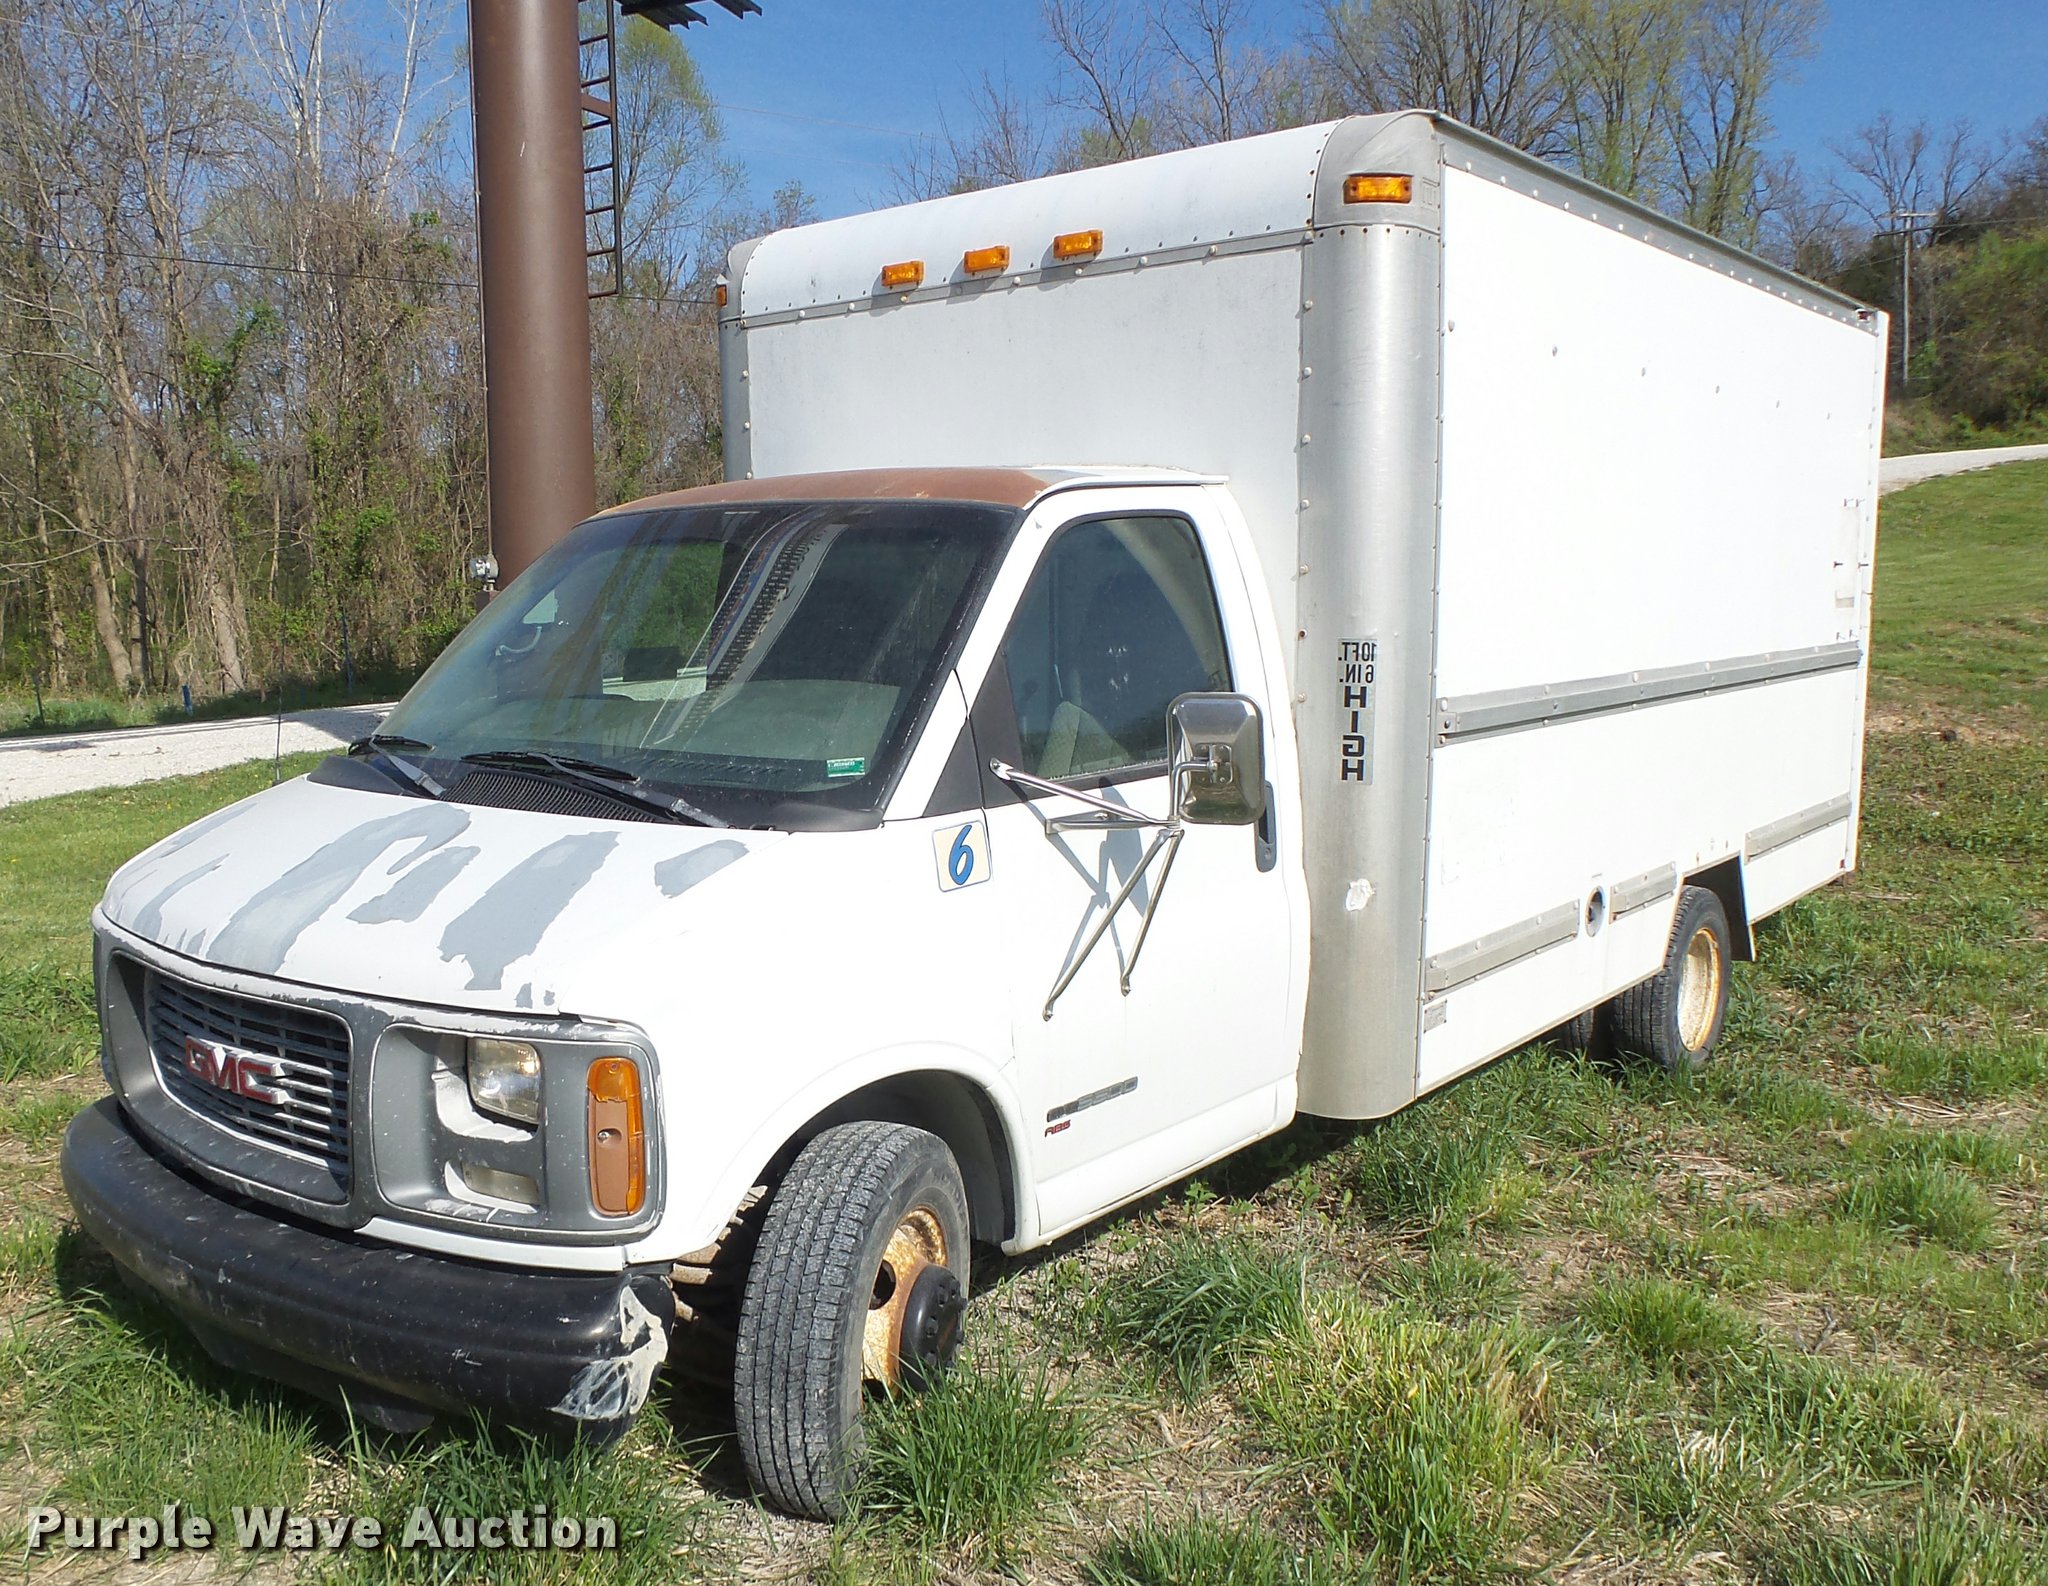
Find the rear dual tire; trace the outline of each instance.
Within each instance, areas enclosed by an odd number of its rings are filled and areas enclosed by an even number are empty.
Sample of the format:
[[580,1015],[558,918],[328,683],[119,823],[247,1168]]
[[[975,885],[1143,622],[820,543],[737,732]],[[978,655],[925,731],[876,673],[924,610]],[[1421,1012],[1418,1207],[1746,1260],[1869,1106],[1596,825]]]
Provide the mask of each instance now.
[[1688,886],[1682,889],[1663,967],[1656,975],[1612,999],[1609,1022],[1615,1045],[1625,1054],[1656,1063],[1673,1074],[1694,1072],[1708,1061],[1724,1027],[1729,991],[1729,972],[1733,957],[1726,911],[1719,897],[1710,889]]

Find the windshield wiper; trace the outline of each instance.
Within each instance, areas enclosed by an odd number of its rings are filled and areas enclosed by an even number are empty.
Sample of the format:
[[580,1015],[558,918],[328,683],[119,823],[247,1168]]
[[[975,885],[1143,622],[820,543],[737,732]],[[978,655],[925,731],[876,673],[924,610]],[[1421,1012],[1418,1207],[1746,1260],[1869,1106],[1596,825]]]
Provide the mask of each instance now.
[[437,800],[445,795],[446,788],[422,768],[393,753],[392,749],[432,750],[432,744],[402,735],[374,733],[348,744],[347,754],[352,757],[375,754],[381,767],[393,772],[409,787]]
[[723,828],[730,825],[727,821],[678,796],[664,794],[640,787],[637,773],[583,759],[524,749],[485,750],[460,757],[467,763],[548,772],[607,795],[707,827]]

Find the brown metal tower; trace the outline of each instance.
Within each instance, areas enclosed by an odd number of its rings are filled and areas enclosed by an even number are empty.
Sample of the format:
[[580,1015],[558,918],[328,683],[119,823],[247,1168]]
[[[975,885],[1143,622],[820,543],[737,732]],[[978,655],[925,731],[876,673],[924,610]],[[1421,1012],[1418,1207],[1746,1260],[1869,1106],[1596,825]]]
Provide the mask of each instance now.
[[[501,582],[512,578],[595,507],[589,309],[591,257],[601,251],[590,246],[591,201],[586,195],[585,116],[612,121],[613,102],[590,95],[584,83],[578,0],[469,0],[469,27],[484,340],[491,543]],[[705,20],[694,7],[669,0],[624,0],[621,10],[670,27]],[[760,10],[756,0],[715,0],[735,17]]]

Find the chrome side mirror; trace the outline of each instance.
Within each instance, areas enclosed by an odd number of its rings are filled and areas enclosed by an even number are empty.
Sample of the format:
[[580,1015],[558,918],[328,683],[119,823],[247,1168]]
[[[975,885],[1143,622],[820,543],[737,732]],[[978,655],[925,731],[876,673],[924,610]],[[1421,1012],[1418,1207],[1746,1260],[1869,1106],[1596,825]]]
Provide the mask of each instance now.
[[1244,695],[1219,693],[1181,695],[1168,709],[1174,808],[1179,819],[1190,824],[1249,825],[1264,814],[1266,787],[1263,765],[1262,721],[1257,703]]

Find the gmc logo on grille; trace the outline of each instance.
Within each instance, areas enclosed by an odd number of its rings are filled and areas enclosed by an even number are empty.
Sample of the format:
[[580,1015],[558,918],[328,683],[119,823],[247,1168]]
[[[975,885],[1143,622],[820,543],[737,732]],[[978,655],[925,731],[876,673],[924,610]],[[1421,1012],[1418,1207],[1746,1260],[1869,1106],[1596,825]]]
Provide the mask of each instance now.
[[264,1083],[282,1076],[284,1066],[279,1059],[247,1051],[224,1044],[189,1037],[185,1040],[183,1065],[186,1071],[207,1085],[247,1099],[273,1105],[284,1105],[288,1094],[281,1087]]

